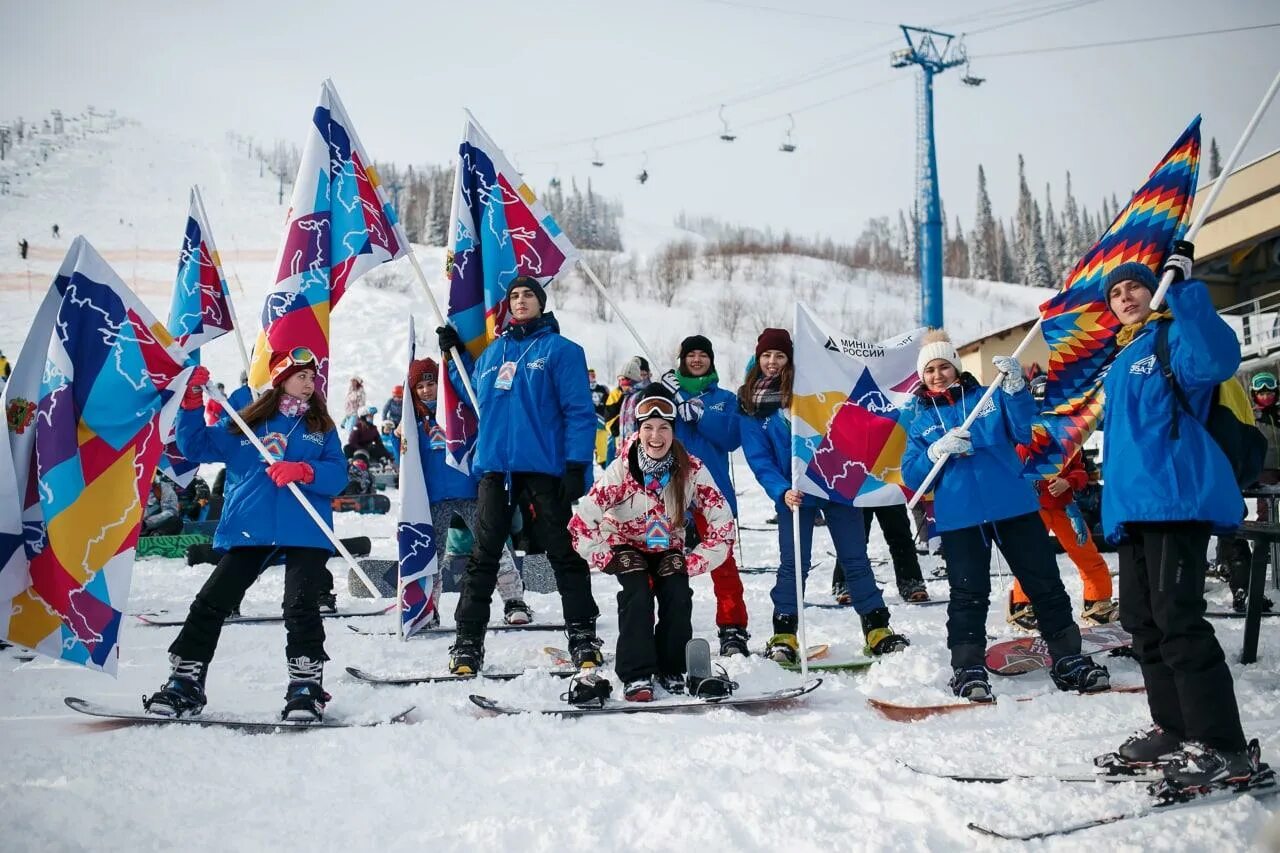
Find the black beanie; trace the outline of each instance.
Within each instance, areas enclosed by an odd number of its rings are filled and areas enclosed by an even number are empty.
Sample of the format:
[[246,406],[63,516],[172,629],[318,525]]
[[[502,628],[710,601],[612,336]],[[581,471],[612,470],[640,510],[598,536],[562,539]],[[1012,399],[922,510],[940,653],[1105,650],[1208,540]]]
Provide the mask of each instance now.
[[546,292],[542,284],[538,280],[528,276],[520,276],[509,283],[506,293],[509,309],[509,301],[512,290],[517,287],[526,287],[533,291],[537,299],[540,306],[540,311],[545,311],[547,300]]
[[699,350],[706,353],[711,363],[710,371],[715,372],[714,351],[711,341],[703,335],[697,334],[686,338],[681,342],[678,360],[682,373],[684,368],[684,359],[689,352]]

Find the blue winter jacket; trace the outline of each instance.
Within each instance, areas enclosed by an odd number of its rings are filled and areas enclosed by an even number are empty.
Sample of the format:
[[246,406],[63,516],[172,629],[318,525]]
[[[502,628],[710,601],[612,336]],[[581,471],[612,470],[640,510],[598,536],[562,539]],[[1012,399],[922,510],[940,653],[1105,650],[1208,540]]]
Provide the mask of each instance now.
[[[254,401],[253,393],[248,385],[241,385],[233,391],[228,397],[228,401],[232,407],[238,412],[242,410]],[[222,417],[228,418],[224,411]]]
[[681,400],[700,399],[703,404],[703,416],[695,423],[676,420],[675,435],[690,454],[701,460],[710,473],[716,485],[726,497],[732,513],[737,516],[736,494],[731,480],[729,454],[742,446],[741,429],[742,420],[736,395],[712,383],[698,395],[681,394]]
[[[1166,301],[1175,319],[1150,322],[1117,355],[1104,381],[1104,482],[1102,511],[1104,534],[1113,543],[1124,538],[1124,523],[1132,521],[1208,521],[1220,532],[1236,528],[1244,515],[1243,501],[1228,460],[1203,425],[1207,418],[1214,387],[1235,375],[1241,356],[1237,336],[1215,311],[1205,286],[1194,279],[1169,288]],[[1197,416],[1178,411],[1180,436],[1175,442],[1169,435],[1174,411],[1173,394],[1157,363],[1154,343],[1159,322],[1171,322],[1168,338],[1171,368]]]
[[[739,409],[741,442],[748,464],[757,480],[780,512],[790,512],[783,502],[784,493],[792,487],[791,428],[788,409],[782,408],[767,416],[760,417],[749,415]],[[812,495],[804,494],[802,506],[819,506],[825,502]]]
[[[1026,386],[1013,396],[999,388],[969,429],[973,452],[965,456],[950,456],[933,484],[935,518],[938,532],[952,531],[1039,511],[1039,501],[1031,480],[1025,479],[1015,445],[1029,443],[1036,404]],[[928,457],[927,448],[950,430],[960,426],[986,390],[967,372],[950,391],[950,399],[930,396],[920,390],[913,402],[903,465],[904,480],[909,487],[917,490],[935,463]]]
[[471,476],[458,471],[447,463],[447,454],[444,447],[433,449],[431,445],[431,428],[435,424],[434,411],[425,418],[418,419],[418,437],[423,473],[426,480],[429,501],[434,503],[446,500],[461,499],[475,499],[477,495],[477,481]]
[[[219,549],[252,546],[291,546],[333,549],[331,544],[287,487],[277,487],[266,474],[267,464],[245,436],[228,430],[225,422],[205,427],[202,410],[181,410],[176,435],[179,448],[190,461],[202,463],[225,462],[228,468],[226,499],[212,545]],[[307,433],[301,419],[277,414],[255,429],[260,440],[272,433],[285,437],[284,460],[308,462],[315,472],[312,484],[297,484],[322,519],[332,527],[331,498],[341,492],[347,483],[347,464],[335,428],[323,433]]]
[[[550,312],[531,323],[510,326],[479,355],[471,375],[480,408],[480,427],[473,468],[479,475],[490,472],[520,472],[562,476],[568,461],[591,467],[597,421],[587,379],[585,354],[580,346],[560,335],[558,323]],[[510,390],[500,390],[495,385],[501,366],[509,360],[517,365]]]

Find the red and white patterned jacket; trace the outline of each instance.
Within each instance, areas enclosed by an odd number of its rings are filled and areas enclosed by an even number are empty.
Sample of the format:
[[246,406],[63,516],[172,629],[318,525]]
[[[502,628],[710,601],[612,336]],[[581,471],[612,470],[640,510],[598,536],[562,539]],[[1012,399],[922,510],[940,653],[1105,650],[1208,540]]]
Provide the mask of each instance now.
[[[568,527],[573,547],[594,569],[603,569],[611,560],[613,546],[627,546],[649,553],[678,549],[684,552],[685,516],[683,510],[671,518],[663,502],[647,492],[631,471],[631,452],[616,458],[578,504]],[[697,547],[685,556],[688,574],[694,576],[718,567],[728,558],[736,535],[735,522],[727,501],[700,460],[690,455],[692,488],[690,506],[705,522],[706,531]],[[649,522],[655,511],[667,518],[670,528],[670,546],[666,549],[651,549],[646,544]]]

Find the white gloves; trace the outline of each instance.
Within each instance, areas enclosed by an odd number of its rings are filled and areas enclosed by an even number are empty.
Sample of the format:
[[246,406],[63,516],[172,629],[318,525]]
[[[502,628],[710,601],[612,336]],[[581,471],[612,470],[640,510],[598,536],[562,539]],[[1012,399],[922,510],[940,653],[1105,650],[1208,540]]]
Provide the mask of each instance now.
[[695,423],[699,421],[704,412],[704,405],[702,400],[698,398],[694,398],[680,403],[676,406],[678,417],[683,421],[690,423]]
[[669,368],[660,378],[660,382],[673,396],[679,393],[680,389],[679,381],[674,370]]
[[949,431],[940,439],[928,447],[927,454],[930,460],[936,463],[943,457],[949,455],[967,455],[972,452],[972,444],[970,440],[968,430],[956,428]]
[[1027,385],[1019,360],[1010,356],[996,356],[991,360],[997,371],[1004,374],[1002,385],[1004,392],[1011,395],[1019,392]]

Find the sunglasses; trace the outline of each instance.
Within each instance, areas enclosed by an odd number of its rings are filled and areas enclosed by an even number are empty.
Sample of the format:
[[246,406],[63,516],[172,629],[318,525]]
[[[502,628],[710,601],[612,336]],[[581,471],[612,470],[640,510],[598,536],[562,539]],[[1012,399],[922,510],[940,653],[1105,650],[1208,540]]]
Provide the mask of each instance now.
[[273,379],[292,367],[309,365],[314,368],[318,361],[310,349],[301,345],[290,350],[271,372],[271,376]]
[[672,401],[664,397],[649,397],[639,402],[636,408],[636,418],[638,423],[654,415],[668,422],[674,422],[676,418],[676,406]]

